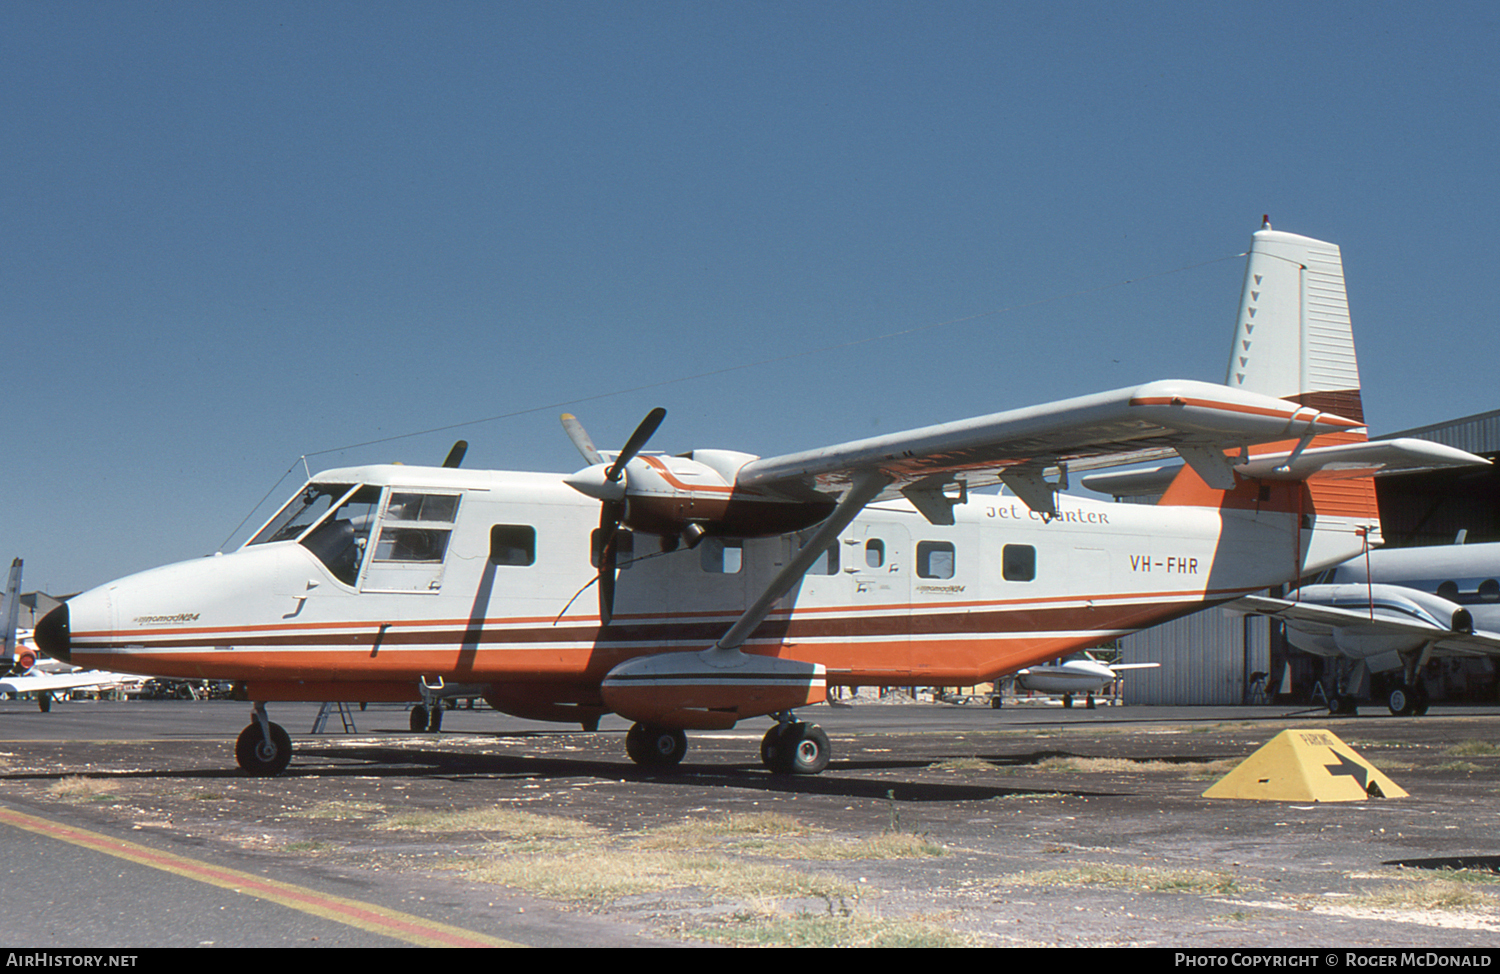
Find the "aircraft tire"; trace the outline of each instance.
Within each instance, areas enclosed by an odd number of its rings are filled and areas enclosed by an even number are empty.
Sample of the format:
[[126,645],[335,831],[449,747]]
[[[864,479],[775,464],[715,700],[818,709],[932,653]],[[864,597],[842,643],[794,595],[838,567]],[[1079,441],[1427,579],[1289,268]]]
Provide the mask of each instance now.
[[50,712],[52,701],[52,693],[45,691],[37,693],[37,701],[40,711],[44,713]]
[[781,752],[781,740],[795,724],[778,722],[774,724],[763,737],[761,745],[761,758],[763,766],[773,772],[778,772],[778,763]]
[[412,732],[422,732],[428,729],[429,716],[426,705],[418,704],[411,709],[409,717],[409,727]]
[[680,763],[687,749],[686,735],[682,730],[650,726],[635,722],[627,733],[626,742],[627,755],[637,764],[649,768],[670,768]]
[[762,743],[762,761],[773,773],[807,775],[818,774],[827,768],[831,755],[831,746],[827,735],[819,725],[798,722],[787,724],[779,724],[768,732]]
[[1416,709],[1416,696],[1410,686],[1404,683],[1397,683],[1390,690],[1387,696],[1387,706],[1393,716],[1410,716],[1414,714]]
[[1430,701],[1429,695],[1423,683],[1419,682],[1412,687],[1413,706],[1412,711],[1412,716],[1423,716],[1428,712]]
[[441,732],[444,708],[441,702],[436,702],[433,707],[430,714],[427,729],[429,731],[435,733]]
[[1328,708],[1331,715],[1340,716],[1357,716],[1357,701],[1352,697],[1336,693],[1328,697]]
[[290,761],[292,745],[288,734],[279,724],[269,723],[270,739],[266,740],[262,733],[260,721],[251,721],[238,737],[235,750],[237,762],[240,768],[248,774],[255,776],[273,776],[284,770]]

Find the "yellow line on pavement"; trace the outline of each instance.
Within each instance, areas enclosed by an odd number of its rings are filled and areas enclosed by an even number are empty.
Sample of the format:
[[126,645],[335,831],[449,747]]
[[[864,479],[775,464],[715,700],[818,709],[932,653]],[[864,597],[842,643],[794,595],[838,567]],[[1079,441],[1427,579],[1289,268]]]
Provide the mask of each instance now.
[[219,866],[55,822],[0,806],[0,822],[99,852],[288,907],[354,927],[421,946],[444,947],[519,947],[524,945],[492,937],[363,902],[325,894],[306,888]]

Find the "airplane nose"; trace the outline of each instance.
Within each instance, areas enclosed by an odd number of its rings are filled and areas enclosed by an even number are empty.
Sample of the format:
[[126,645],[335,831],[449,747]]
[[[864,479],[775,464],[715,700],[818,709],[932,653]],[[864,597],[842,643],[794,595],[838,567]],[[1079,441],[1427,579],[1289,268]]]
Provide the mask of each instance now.
[[45,615],[37,624],[34,630],[33,637],[39,648],[52,657],[71,664],[70,651],[70,618],[69,607],[65,602]]

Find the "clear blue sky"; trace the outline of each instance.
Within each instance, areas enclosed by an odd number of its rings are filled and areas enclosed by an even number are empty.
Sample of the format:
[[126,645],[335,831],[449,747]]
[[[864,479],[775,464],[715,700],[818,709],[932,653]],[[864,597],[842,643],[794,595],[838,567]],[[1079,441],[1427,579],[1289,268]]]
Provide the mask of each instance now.
[[[654,404],[670,411],[653,448],[721,447],[768,455],[1167,377],[1222,380],[1243,264],[1233,259],[1106,288],[1242,252],[1260,219],[1343,246],[1370,425],[1379,433],[1497,408],[1493,290],[1500,253],[1500,7],[1486,3],[610,3],[65,2],[0,4],[0,90],[4,102],[0,290],[8,459],[0,473],[0,556],[27,558],[27,587],[67,593],[134,571],[213,552],[300,455],[505,413],[511,418],[309,458],[313,468],[392,460],[438,462],[457,435],[472,442],[467,466],[566,471],[582,465],[549,406],[599,396],[572,406],[601,446],[617,445]],[[1002,312],[842,349],[772,359],[997,311]]]

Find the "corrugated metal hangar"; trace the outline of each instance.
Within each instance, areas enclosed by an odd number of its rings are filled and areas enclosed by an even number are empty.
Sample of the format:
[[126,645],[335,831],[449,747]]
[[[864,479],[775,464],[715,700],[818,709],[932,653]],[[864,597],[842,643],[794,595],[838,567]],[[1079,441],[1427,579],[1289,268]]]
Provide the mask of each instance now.
[[[1211,609],[1118,640],[1121,662],[1161,662],[1161,668],[1131,671],[1122,688],[1125,703],[1145,705],[1228,705],[1266,701],[1322,705],[1321,684],[1331,686],[1341,661],[1308,655],[1289,646],[1281,634],[1281,623],[1263,617],[1234,615],[1222,609]],[[1467,543],[1500,542],[1500,466],[1485,468],[1377,477],[1377,492],[1385,545],[1402,547],[1453,544],[1460,537]],[[1487,659],[1440,658],[1430,661],[1422,674],[1432,701],[1494,702],[1500,699],[1500,683],[1494,663]],[[1452,446],[1495,460],[1500,457],[1500,409],[1443,423],[1389,434],[1378,439],[1417,438]]]

